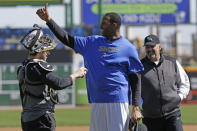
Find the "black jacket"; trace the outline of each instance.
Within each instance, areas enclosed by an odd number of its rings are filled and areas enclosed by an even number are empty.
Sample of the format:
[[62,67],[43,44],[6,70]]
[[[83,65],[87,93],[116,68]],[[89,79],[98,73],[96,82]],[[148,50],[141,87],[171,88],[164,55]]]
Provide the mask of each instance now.
[[143,59],[141,61],[144,66],[144,71],[141,72],[142,89],[142,93],[143,105],[142,104],[143,109],[143,113],[144,117],[155,118],[165,116],[170,114],[176,111],[180,110],[179,107],[181,99],[177,93],[177,84],[178,84],[180,80],[177,76],[178,73],[176,61],[174,58],[166,56],[162,56],[160,61],[158,65],[152,62],[146,57]]

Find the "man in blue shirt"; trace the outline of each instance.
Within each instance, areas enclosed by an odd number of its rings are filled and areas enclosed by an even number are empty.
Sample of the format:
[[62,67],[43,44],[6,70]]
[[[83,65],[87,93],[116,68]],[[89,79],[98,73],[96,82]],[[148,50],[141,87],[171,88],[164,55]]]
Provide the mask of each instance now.
[[[40,18],[45,21],[48,26],[62,43],[72,48],[75,52],[80,53],[83,57],[85,66],[88,70],[86,79],[88,96],[89,101],[91,104],[91,112],[90,131],[127,131],[129,122],[129,112],[130,96],[131,92],[130,85],[132,88],[132,100],[133,110],[131,116],[131,120],[136,121],[141,118],[141,114],[138,107],[141,88],[140,85],[140,78],[137,72],[143,70],[143,66],[138,58],[137,50],[129,41],[124,38],[120,36],[121,19],[119,15],[115,13],[107,13],[103,18],[101,26],[102,32],[102,36],[93,36],[83,37],[73,36],[69,34],[59,27],[50,17],[48,13],[48,5],[46,5],[45,8],[38,9],[37,13]],[[128,82],[130,78],[132,82]]]

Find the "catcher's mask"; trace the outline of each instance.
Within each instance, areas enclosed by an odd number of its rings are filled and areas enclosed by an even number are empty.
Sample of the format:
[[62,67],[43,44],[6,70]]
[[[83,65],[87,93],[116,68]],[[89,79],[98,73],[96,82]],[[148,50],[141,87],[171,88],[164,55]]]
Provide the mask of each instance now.
[[29,50],[31,54],[39,52],[51,50],[55,48],[56,46],[55,42],[54,44],[52,38],[48,35],[43,35],[43,32],[42,32],[40,27],[36,24],[34,24],[33,29],[26,35],[24,37],[21,41],[21,44],[23,44],[25,48]]

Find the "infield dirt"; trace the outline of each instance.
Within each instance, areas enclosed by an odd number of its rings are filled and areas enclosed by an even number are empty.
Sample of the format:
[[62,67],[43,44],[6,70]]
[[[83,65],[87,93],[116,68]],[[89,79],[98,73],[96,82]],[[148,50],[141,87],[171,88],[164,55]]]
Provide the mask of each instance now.
[[[56,129],[56,131],[89,131],[89,126],[58,126]],[[1,126],[0,131],[22,131],[20,127],[6,127],[2,128]],[[196,131],[197,127],[197,124],[193,125],[185,125],[183,126],[184,130],[185,131]]]

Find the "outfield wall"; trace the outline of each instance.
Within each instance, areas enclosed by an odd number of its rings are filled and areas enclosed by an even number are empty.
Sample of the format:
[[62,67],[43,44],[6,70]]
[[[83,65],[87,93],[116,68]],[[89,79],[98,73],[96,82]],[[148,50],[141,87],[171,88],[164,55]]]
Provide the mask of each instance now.
[[[19,91],[19,88],[16,74],[17,70],[17,68],[19,64],[12,63],[10,64],[0,64],[0,106],[13,106],[20,105],[21,103]],[[75,93],[74,86],[71,86],[66,89],[59,91],[58,92],[59,99],[60,105],[75,105]],[[52,63],[52,66],[53,64],[55,70],[54,71],[55,74],[60,77],[65,77],[70,75],[72,71],[72,63]]]

